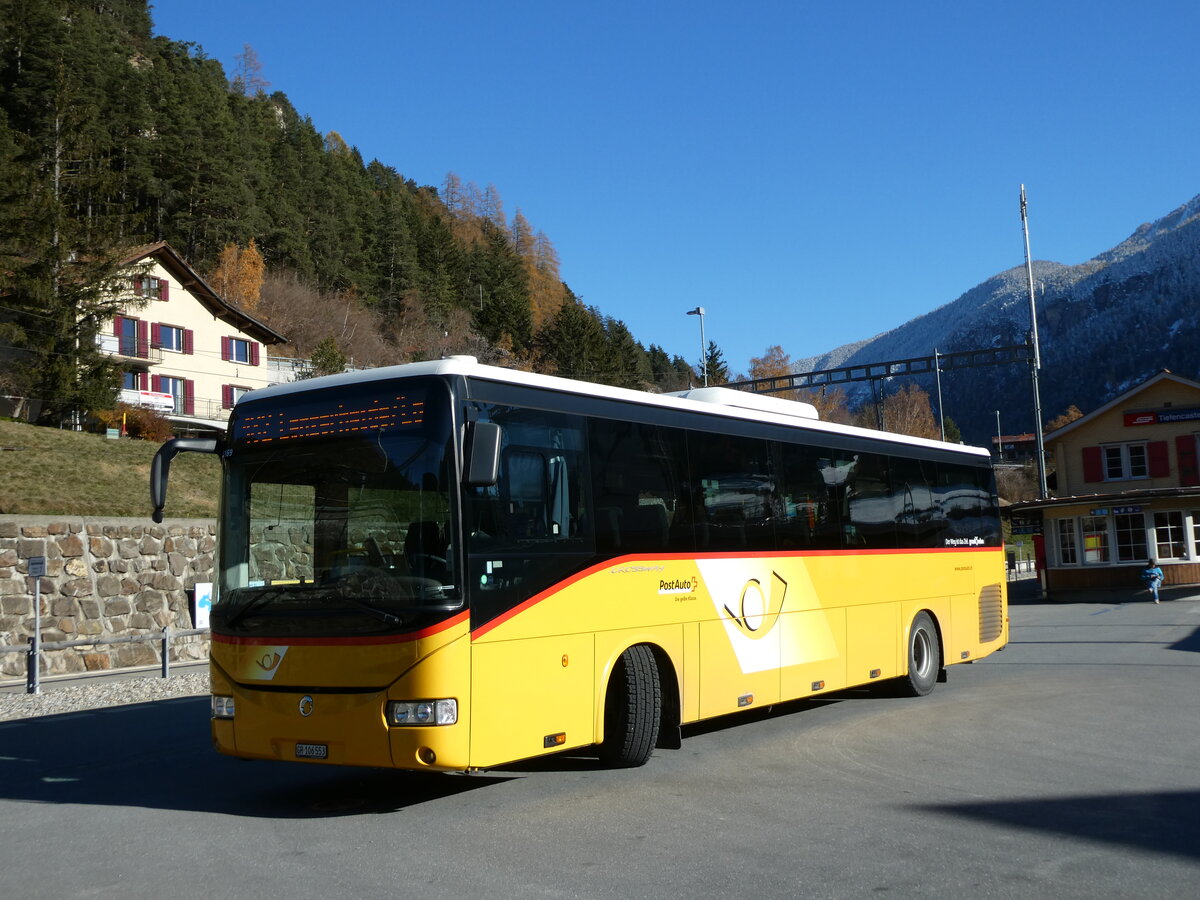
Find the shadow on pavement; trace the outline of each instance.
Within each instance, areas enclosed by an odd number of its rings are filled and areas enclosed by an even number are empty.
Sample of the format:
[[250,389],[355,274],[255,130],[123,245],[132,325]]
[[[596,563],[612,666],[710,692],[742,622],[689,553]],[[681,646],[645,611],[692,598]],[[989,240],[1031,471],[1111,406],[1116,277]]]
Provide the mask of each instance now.
[[[1057,591],[1043,598],[1040,582],[1036,579],[1023,579],[1006,583],[1009,605],[1066,605],[1076,603],[1099,603],[1113,605],[1132,603],[1153,604],[1150,592],[1138,586],[1125,586],[1105,588]],[[1160,595],[1163,604],[1200,599],[1200,588],[1196,585],[1174,585],[1161,588]]]
[[927,805],[920,808],[955,816],[1033,831],[1046,832],[1194,859],[1200,858],[1200,791],[1185,790],[1174,792],[1046,798],[1028,800]]
[[35,718],[0,722],[0,798],[28,802],[140,807],[272,818],[317,818],[392,812],[509,780],[505,777],[448,775],[260,761],[248,762],[219,755],[211,747],[208,720],[209,697],[205,696]]

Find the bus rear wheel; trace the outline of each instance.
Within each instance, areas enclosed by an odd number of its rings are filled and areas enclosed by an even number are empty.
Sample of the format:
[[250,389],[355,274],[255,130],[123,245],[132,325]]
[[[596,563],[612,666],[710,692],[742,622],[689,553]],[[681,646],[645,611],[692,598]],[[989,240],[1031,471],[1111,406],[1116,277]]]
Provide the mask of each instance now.
[[927,695],[933,690],[942,664],[940,646],[936,628],[930,615],[922,610],[914,619],[909,634],[907,649],[908,673],[898,681],[903,695],[915,697]]
[[656,743],[661,722],[662,700],[658,669],[652,649],[645,645],[637,645],[627,649],[616,662],[608,687],[605,706],[604,739],[599,749],[599,758],[604,764],[614,767],[634,767],[643,765],[649,758]]

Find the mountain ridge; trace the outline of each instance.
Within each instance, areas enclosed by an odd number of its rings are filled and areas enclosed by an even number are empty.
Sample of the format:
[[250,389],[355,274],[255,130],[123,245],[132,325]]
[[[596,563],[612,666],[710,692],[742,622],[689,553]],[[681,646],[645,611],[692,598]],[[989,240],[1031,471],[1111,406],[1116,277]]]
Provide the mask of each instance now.
[[[1138,226],[1124,241],[1077,266],[1039,259],[1033,262],[1042,368],[1039,378],[1044,422],[1073,404],[1088,412],[1165,367],[1188,378],[1200,374],[1200,322],[1195,314],[1200,294],[1200,193],[1161,218]],[[951,352],[1024,344],[1029,330],[1029,297],[1024,265],[997,273],[949,302],[888,331],[795,362],[795,372],[810,371]],[[941,376],[946,413],[957,421],[967,441],[985,444],[995,432],[995,414],[999,411],[1007,433],[1033,430],[1033,407],[1028,368],[1024,366],[1000,366]],[[866,400],[872,390],[868,383],[847,386],[852,402]],[[908,379],[889,379],[889,393]],[[932,377],[917,381],[933,393]]]

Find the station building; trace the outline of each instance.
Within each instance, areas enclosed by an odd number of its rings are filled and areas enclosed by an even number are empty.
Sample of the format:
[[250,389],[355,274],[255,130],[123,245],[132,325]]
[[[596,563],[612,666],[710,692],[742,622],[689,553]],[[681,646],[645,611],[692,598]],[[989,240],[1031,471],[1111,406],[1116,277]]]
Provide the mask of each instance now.
[[1140,586],[1139,573],[1152,558],[1164,569],[1166,584],[1200,583],[1200,468],[1198,464],[1200,428],[1200,383],[1163,370],[1105,405],[1045,436],[1045,446],[1056,461],[1057,497],[1015,503],[1008,509],[1015,525],[1038,526],[1045,545],[1045,585],[1048,591]]

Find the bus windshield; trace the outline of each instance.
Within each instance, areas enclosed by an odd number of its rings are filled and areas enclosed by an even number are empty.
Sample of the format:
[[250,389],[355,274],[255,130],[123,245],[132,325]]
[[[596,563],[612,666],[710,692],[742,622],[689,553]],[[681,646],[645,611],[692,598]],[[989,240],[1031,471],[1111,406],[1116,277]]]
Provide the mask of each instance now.
[[239,634],[337,636],[407,631],[463,604],[452,543],[451,486],[454,472],[448,389],[438,380],[424,380],[396,386],[382,383],[376,391],[328,389],[259,408],[252,400],[239,405],[232,421],[226,463],[217,600],[213,610],[214,629]]

